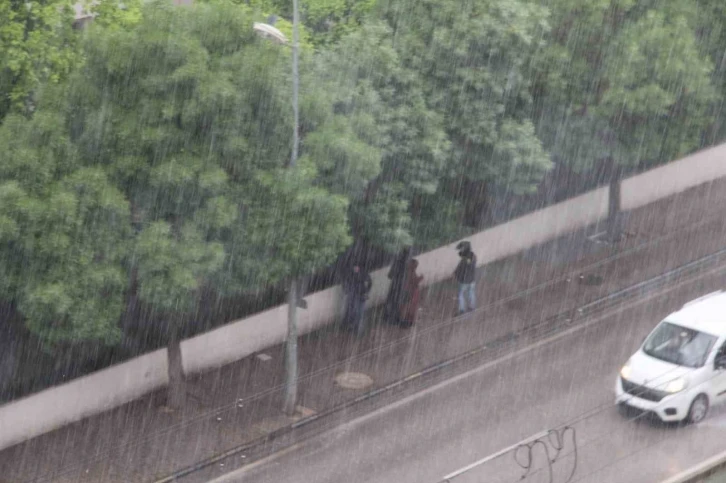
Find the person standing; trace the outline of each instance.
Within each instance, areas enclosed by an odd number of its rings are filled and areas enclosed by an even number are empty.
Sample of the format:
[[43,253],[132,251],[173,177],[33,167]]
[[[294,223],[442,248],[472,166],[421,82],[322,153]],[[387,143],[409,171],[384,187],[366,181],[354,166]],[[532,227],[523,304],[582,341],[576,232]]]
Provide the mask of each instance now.
[[419,306],[420,298],[420,284],[424,277],[416,273],[418,265],[418,260],[412,259],[407,263],[405,285],[403,292],[403,297],[399,319],[401,326],[407,328],[415,324]]
[[470,242],[466,241],[462,241],[456,247],[459,252],[460,261],[456,268],[454,275],[459,285],[458,294],[458,309],[457,316],[469,311],[475,310],[476,304],[475,281],[476,263],[477,259],[471,248]]
[[343,289],[346,295],[346,308],[343,323],[345,327],[355,330],[357,335],[361,335],[365,329],[363,316],[364,312],[364,305],[372,286],[372,280],[369,273],[359,264],[355,264],[347,274],[343,281]]
[[393,324],[397,324],[401,308],[402,298],[406,281],[406,270],[410,259],[411,247],[405,247],[394,261],[387,275],[390,281],[390,288],[386,299],[384,316],[389,323]]

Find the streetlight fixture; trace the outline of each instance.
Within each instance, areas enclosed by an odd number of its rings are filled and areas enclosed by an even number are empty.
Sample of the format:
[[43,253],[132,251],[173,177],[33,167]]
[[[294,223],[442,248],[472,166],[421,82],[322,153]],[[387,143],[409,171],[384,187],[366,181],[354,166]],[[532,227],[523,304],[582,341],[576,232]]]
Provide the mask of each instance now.
[[262,37],[276,42],[282,44],[287,44],[288,40],[282,32],[273,26],[267,23],[255,22],[252,29]]

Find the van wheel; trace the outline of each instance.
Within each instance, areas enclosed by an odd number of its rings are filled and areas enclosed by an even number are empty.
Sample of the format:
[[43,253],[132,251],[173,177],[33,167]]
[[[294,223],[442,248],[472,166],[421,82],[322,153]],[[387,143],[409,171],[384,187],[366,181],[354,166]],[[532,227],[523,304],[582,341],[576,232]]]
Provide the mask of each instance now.
[[687,418],[688,423],[693,424],[701,422],[706,416],[708,412],[709,408],[709,404],[708,397],[704,394],[699,394],[693,401],[691,405],[688,413]]

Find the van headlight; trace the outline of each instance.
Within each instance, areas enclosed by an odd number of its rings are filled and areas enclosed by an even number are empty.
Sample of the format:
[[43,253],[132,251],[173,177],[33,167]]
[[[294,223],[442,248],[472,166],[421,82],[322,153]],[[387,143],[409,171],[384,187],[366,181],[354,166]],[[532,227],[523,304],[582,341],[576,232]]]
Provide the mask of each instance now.
[[621,368],[620,372],[620,376],[624,379],[628,380],[630,376],[632,372],[632,370],[630,364],[630,362],[628,362]]
[[684,377],[680,377],[668,382],[664,390],[669,393],[676,393],[684,390],[687,386],[687,381]]

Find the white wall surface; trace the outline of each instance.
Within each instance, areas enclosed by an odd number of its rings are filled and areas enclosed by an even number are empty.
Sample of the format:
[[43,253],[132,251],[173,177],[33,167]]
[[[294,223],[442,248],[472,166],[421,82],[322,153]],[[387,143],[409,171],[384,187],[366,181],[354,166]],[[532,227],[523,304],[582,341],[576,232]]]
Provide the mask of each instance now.
[[9,403],[0,407],[0,449],[5,448],[65,425],[133,400],[167,384],[167,370],[166,351],[162,349],[135,358],[125,362]]
[[668,196],[673,195],[695,186],[726,176],[726,143],[718,146],[700,151],[694,154],[630,178],[623,181],[621,199],[623,211],[629,211]]
[[[0,449],[10,446],[73,422],[126,403],[167,383],[165,350],[159,350],[10,403],[0,406]],[[607,215],[608,188],[601,188],[577,197],[526,215],[469,237],[480,264],[490,263],[599,221]],[[283,305],[228,324],[182,342],[182,348],[185,370],[191,373],[219,366],[242,358],[280,343],[285,340],[287,307]],[[622,201],[624,210],[630,210],[726,175],[726,143],[623,181]],[[342,295],[339,287],[333,287],[307,296],[308,309],[299,310],[299,332],[304,334],[338,319],[342,310]],[[455,247],[458,241],[418,256],[420,273],[424,275],[426,284],[436,283],[450,277],[459,259]],[[388,287],[386,267],[373,273],[373,288],[368,305],[383,303]]]

